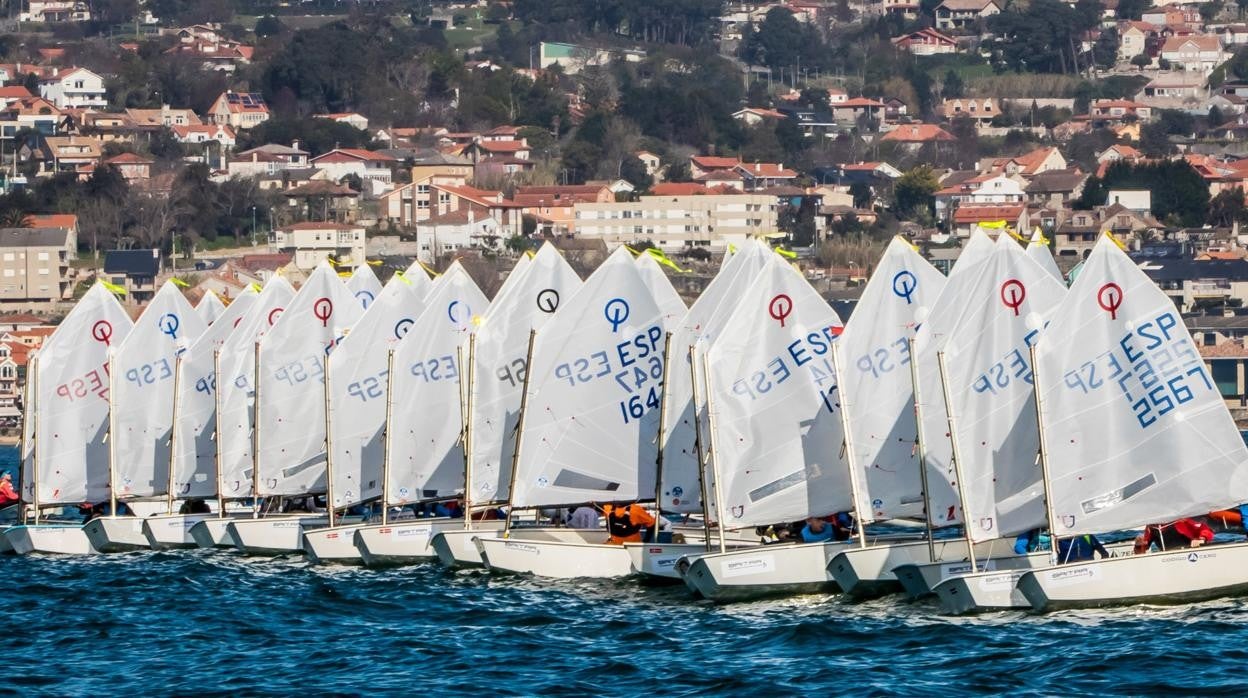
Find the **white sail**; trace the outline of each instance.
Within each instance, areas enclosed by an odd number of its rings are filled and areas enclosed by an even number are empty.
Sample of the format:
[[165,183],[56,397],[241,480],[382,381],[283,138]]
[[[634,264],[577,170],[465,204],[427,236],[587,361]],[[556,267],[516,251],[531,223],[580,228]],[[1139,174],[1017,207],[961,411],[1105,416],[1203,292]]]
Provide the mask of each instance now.
[[211,326],[224,312],[226,307],[215,293],[208,289],[194,309],[205,326]]
[[865,471],[864,498],[872,505],[862,510],[864,521],[922,514],[923,497],[916,444],[917,430],[914,412],[909,343],[943,289],[947,279],[902,238],[892,240],[871,276],[838,342],[838,356],[850,420],[850,439],[857,466]]
[[853,509],[849,468],[843,457],[843,426],[831,349],[842,328],[841,319],[800,274],[783,259],[775,255],[738,302],[736,310],[710,348],[707,358],[712,452],[724,527],[739,528],[819,516]]
[[541,329],[562,303],[576,293],[583,283],[554,245],[547,243],[529,260],[522,258],[483,317],[474,342],[475,373],[470,404],[471,495],[474,503],[505,501],[508,496],[530,332]]
[[332,449],[334,507],[345,507],[380,496],[385,433],[389,351],[412,329],[423,308],[424,296],[406,276],[395,275],[330,355],[329,439]]
[[[1039,438],[1035,415],[1029,347],[1037,341],[1044,325],[1066,295],[1066,287],[1033,260],[1013,240],[1005,239],[977,273],[986,280],[968,300],[967,310],[944,344],[946,379],[954,416],[965,502],[967,526],[973,540],[980,541],[1014,535],[1045,523],[1041,469],[1038,462]],[[933,502],[933,509],[940,512],[949,502]]]
[[475,331],[481,314],[487,311],[488,300],[459,263],[455,262],[438,279],[413,327],[394,351],[392,385],[392,419],[385,448],[389,450],[389,498],[392,505],[450,495],[463,489],[463,461],[460,349],[466,349],[468,337]]
[[1048,273],[1065,286],[1065,280],[1055,260],[1046,240],[1038,229],[1026,248],[1026,254]]
[[[694,513],[703,511],[700,483],[692,384],[694,367],[690,363],[688,350],[704,337],[711,338],[724,324],[736,306],[742,293],[753,283],[771,253],[756,241],[751,240],[731,256],[693,304],[679,325],[672,331],[671,358],[664,390],[666,405],[666,426],[663,438],[663,508],[668,511]],[[703,410],[705,396],[701,396],[699,410]]]
[[21,408],[22,418],[22,437],[19,487],[21,491],[21,498],[24,503],[32,503],[35,492],[35,466],[34,462],[35,450],[35,422],[38,414],[37,396],[38,357],[36,352],[29,355]]
[[673,331],[683,319],[688,310],[684,302],[676,291],[666,274],[655,259],[648,251],[644,251],[635,259],[638,269],[651,292],[663,315],[663,326],[666,331]]
[[653,496],[657,446],[656,442],[663,372],[663,316],[626,248],[618,248],[536,334],[511,501],[516,507],[558,505],[592,501],[624,501]]
[[170,436],[173,420],[175,377],[178,358],[205,330],[206,324],[172,281],[166,281],[150,302],[126,338],[115,351],[112,369],[115,373],[112,400],[114,479],[118,497],[147,497],[166,494],[169,486]]
[[1036,370],[1047,447],[1055,533],[1061,536],[1118,530],[1208,512],[1248,501],[1248,451],[1174,304],[1109,237],[1101,238],[1037,345]]
[[382,292],[382,285],[369,264],[363,263],[358,266],[350,276],[346,283],[347,288],[351,295],[357,299],[363,309],[367,310]]
[[975,232],[945,285],[917,332],[911,360],[916,362],[915,371],[918,381],[915,387],[928,483],[929,519],[934,526],[946,526],[961,523],[957,493],[952,484],[952,448],[948,433],[948,423],[937,359],[937,354],[972,302],[985,302],[982,287],[998,287],[1006,280],[983,276],[986,261],[997,247],[984,232]]
[[218,421],[219,427],[217,447],[219,451],[222,496],[229,498],[251,497],[253,486],[253,437],[255,386],[255,343],[276,323],[295,296],[295,291],[284,277],[275,275],[266,284],[252,306],[221,348],[217,387],[220,392]]
[[973,268],[988,257],[994,249],[994,241],[980,229],[971,235],[962,250],[949,274],[950,278]]
[[293,301],[271,329],[260,340],[258,376],[259,392],[256,412],[258,484],[260,495],[294,495],[325,491],[325,369],[327,359],[336,344],[364,312],[358,300],[352,297],[328,261],[321,263],[308,278]]
[[106,441],[109,417],[109,351],[124,341],[132,326],[129,316],[109,291],[97,282],[78,302],[39,350],[36,403],[40,411],[35,423],[39,505],[103,501],[109,497],[109,446]]
[[216,378],[215,353],[222,348],[228,338],[244,321],[248,312],[257,303],[258,293],[249,288],[231,302],[220,317],[202,333],[182,356],[178,389],[175,399],[176,420],[173,427],[176,431],[173,453],[174,493],[183,498],[210,497],[216,495],[216,414],[218,382]]

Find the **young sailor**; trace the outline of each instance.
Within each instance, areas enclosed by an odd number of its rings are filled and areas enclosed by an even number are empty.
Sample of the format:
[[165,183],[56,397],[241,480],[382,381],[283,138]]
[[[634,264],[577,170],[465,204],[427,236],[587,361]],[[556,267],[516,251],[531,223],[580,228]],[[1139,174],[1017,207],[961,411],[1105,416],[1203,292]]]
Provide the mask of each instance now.
[[642,542],[642,536],[645,529],[653,527],[656,520],[640,505],[636,503],[621,505],[608,504],[602,508],[606,518],[609,537],[606,543],[618,545],[628,542]]
[[1144,532],[1136,537],[1134,551],[1137,554],[1148,552],[1152,544],[1156,543],[1162,551],[1190,547],[1196,547],[1213,541],[1214,531],[1206,524],[1191,518],[1183,518],[1168,524],[1151,524],[1145,527]]

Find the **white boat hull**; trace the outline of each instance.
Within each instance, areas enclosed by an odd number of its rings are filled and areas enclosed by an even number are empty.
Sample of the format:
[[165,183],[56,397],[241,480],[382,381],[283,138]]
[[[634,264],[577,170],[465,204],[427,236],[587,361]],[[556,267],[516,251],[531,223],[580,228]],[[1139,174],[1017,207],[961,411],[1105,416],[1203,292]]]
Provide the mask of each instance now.
[[595,530],[581,542],[538,540],[523,538],[476,538],[476,542],[486,568],[492,572],[503,572],[561,579],[580,578],[617,578],[629,576],[635,572],[630,555],[623,546],[606,544],[606,531]]
[[[864,600],[902,591],[902,585],[893,571],[901,566],[932,563],[932,551],[936,562],[954,562],[965,561],[967,554],[965,539],[947,539],[931,542],[931,550],[927,541],[882,544],[846,550],[835,556],[827,566],[843,593],[857,600]],[[1013,540],[998,539],[975,544],[976,556],[986,558],[1012,554]]]
[[[436,518],[407,520],[381,525],[374,525],[360,528],[355,534],[354,543],[366,567],[377,567],[406,565],[432,561],[438,557],[431,544],[433,538],[442,532],[463,530],[463,519]],[[501,530],[503,522],[499,522],[496,530]],[[473,530],[480,533],[482,528]]]
[[[430,544],[437,556],[440,563],[448,567],[484,567],[484,562],[473,539],[499,537],[504,529],[504,520],[492,521],[474,522],[474,528],[470,530],[459,528],[444,530],[437,534],[431,539]],[[510,530],[511,539],[527,540],[577,542],[585,542],[586,536],[601,533],[601,540],[605,540],[605,531],[589,529],[572,529],[557,527],[523,526]]]
[[235,548],[235,542],[230,532],[229,524],[237,519],[230,517],[208,517],[192,525],[188,532],[199,548]]
[[680,559],[708,553],[705,543],[627,543],[624,547],[629,552],[633,566],[637,573],[653,578],[674,581],[680,580],[677,564]]
[[1029,571],[1018,580],[1018,587],[1034,610],[1045,611],[1067,608],[1087,608],[1145,603],[1154,604],[1187,603],[1248,593],[1248,543],[1205,545],[1198,548],[1110,558],[1045,568]]
[[235,548],[247,555],[283,555],[303,552],[303,533],[305,528],[322,528],[328,526],[328,516],[313,514],[308,516],[284,515],[254,519],[234,519],[229,524],[229,534],[234,541]]
[[85,555],[97,553],[79,524],[42,524],[38,525],[21,525],[10,527],[4,531],[4,536],[17,554],[22,555],[37,553],[67,555]]
[[114,553],[150,549],[150,544],[143,532],[143,519],[136,516],[123,516],[117,517],[106,516],[93,519],[82,526],[83,531],[90,541],[93,548],[102,553]]
[[143,520],[142,532],[152,549],[168,549],[191,548],[197,547],[197,542],[191,534],[191,529],[202,521],[216,518],[214,514],[162,514],[149,517]]
[[766,545],[718,553],[703,554],[687,557],[676,565],[682,579],[692,592],[704,598],[720,602],[736,601],[782,595],[835,592],[839,589],[828,569],[829,562],[837,555],[855,545],[847,542]]
[[355,543],[357,531],[362,528],[362,523],[352,525],[342,525],[303,531],[303,548],[311,562],[322,564],[363,565],[363,558]]

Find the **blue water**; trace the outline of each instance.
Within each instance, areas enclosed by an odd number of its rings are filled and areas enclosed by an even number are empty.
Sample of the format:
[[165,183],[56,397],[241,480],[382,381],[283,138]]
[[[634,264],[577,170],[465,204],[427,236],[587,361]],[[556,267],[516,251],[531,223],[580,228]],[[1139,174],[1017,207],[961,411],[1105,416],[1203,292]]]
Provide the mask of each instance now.
[[313,567],[300,558],[262,559],[215,551],[146,552],[88,558],[0,557],[6,626],[4,687],[21,694],[76,695],[91,693],[158,695],[211,692],[353,694],[376,691],[437,696],[539,694],[586,695],[775,695],[1005,693],[1052,694],[1245,693],[1248,632],[1248,602],[1227,600],[1193,605],[1050,614],[1000,613],[969,619],[941,617],[935,604],[902,602],[898,596],[856,605],[825,595],[721,606],[692,601],[683,587],[647,587],[635,581],[556,582],[420,566],[390,571]]

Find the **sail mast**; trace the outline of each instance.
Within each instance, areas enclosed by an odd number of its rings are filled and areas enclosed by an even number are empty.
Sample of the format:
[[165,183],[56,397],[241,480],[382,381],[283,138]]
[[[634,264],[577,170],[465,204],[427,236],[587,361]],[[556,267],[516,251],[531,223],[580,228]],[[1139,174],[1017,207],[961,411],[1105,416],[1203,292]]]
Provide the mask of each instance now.
[[[720,553],[726,552],[725,527],[725,521],[723,509],[723,498],[720,491],[723,481],[719,471],[718,460],[716,456],[715,439],[716,424],[715,413],[711,402],[712,396],[708,386],[706,397],[709,430],[708,437],[708,454],[711,464],[715,489],[715,501],[719,548]],[[706,353],[702,357],[704,379],[709,382],[709,364]]]
[[332,440],[330,387],[331,375],[329,355],[327,354],[324,361],[323,400],[325,413],[326,447],[326,498],[328,525],[332,529],[335,524],[335,507],[333,481],[334,477],[333,464],[333,444]]
[[1033,395],[1035,405],[1039,442],[1039,451],[1046,516],[1049,523],[1050,539],[1050,559],[1053,564],[1058,564],[1058,538],[1056,532],[1056,519],[1052,491],[1048,453],[1043,411],[1037,371],[1038,363],[1036,359],[1036,344],[1029,346],[1032,375]]
[[109,516],[117,516],[116,462],[116,447],[115,416],[116,412],[113,408],[113,401],[115,393],[115,354],[111,346],[108,350],[109,390],[109,410],[107,439],[109,444],[109,497],[110,507]]
[[928,545],[929,559],[935,561],[934,545],[930,506],[930,492],[925,457],[925,444],[921,414],[919,385],[917,363],[915,359],[915,337],[908,337],[908,351],[911,376],[913,387],[914,415],[916,422],[916,439],[917,459],[920,475],[923,505],[923,515]]
[[388,515],[390,496],[390,482],[391,460],[393,403],[394,387],[394,351],[392,347],[387,354],[387,389],[385,422],[383,426],[383,437],[385,441],[383,452],[382,477],[381,516],[381,522],[383,526],[388,524]]
[[956,480],[959,502],[962,512],[963,527],[968,557],[972,571],[978,571],[971,531],[971,514],[967,508],[966,488],[963,476],[962,462],[948,377],[944,350],[937,352],[937,359],[946,411],[946,420],[948,425],[954,466],[954,476]]
[[253,518],[259,518],[260,512],[260,503],[259,486],[260,482],[259,463],[260,386],[260,343],[257,339],[254,343],[253,391],[252,430],[252,476]]
[[175,496],[175,468],[177,441],[178,399],[181,381],[183,354],[178,352],[175,359],[174,372],[173,403],[172,417],[169,441],[169,455],[167,479],[167,513],[172,516]]
[[214,414],[214,459],[216,467],[216,491],[217,495],[218,517],[224,519],[225,511],[224,482],[223,477],[221,452],[222,448],[222,438],[221,421],[222,417],[220,372],[221,366],[221,351],[218,347],[213,353],[214,368],[213,381],[215,409]]
[[473,394],[476,371],[475,351],[476,333],[469,336],[467,366],[467,378],[465,391],[461,392],[461,401],[463,405],[462,413],[464,436],[464,481],[463,512],[465,519],[465,529],[472,530],[472,506],[471,502],[472,486],[472,439],[473,435],[472,424]]
[[31,478],[32,504],[34,512],[34,524],[39,525],[40,520],[39,497],[39,469],[40,461],[39,454],[41,441],[34,421],[36,417],[36,406],[29,396],[37,396],[38,386],[38,358],[37,353],[28,361],[27,376],[27,392],[28,398],[25,406],[24,423],[28,421],[31,423],[32,457],[30,473]]
[[839,353],[840,342],[833,342],[831,346],[831,358],[834,377],[840,393],[840,409],[844,435],[844,447],[849,470],[851,494],[853,500],[854,520],[860,549],[866,547],[866,539],[862,521],[863,517],[860,508],[861,499],[860,492],[861,485],[859,478],[861,473],[853,445],[849,413],[850,405],[849,397],[845,389],[847,383],[842,380]]
[[695,450],[698,462],[699,484],[703,507],[704,535],[705,548],[709,552],[711,548],[710,512],[707,508],[711,501],[711,497],[709,488],[710,484],[706,476],[706,459],[704,455],[703,440],[700,417],[698,413],[698,407],[699,387],[697,377],[695,347],[691,345],[687,354],[691,369],[690,374],[692,389],[691,395],[694,412]]
[[[508,492],[508,500],[511,501],[515,486],[517,477],[521,440],[528,401],[530,381],[532,373],[532,362],[536,330],[530,330],[529,342],[526,355],[525,374],[522,389],[520,410],[516,427],[516,437],[514,443],[510,481]],[[503,534],[504,538],[508,538],[514,513],[514,506],[509,503]]]
[[[657,439],[655,489],[655,505],[656,511],[654,529],[653,542],[658,543],[662,514],[662,486],[663,464],[663,441],[666,429],[667,400],[663,398],[660,402],[660,410]],[[666,386],[668,378],[672,333],[668,331],[665,335],[663,361],[662,386]]]

